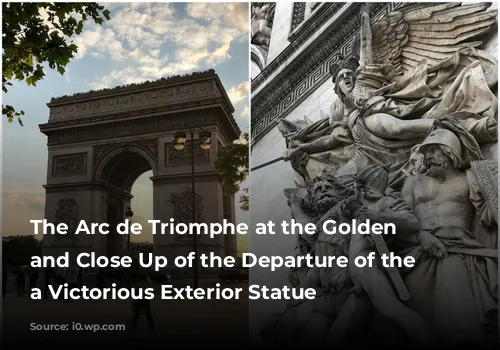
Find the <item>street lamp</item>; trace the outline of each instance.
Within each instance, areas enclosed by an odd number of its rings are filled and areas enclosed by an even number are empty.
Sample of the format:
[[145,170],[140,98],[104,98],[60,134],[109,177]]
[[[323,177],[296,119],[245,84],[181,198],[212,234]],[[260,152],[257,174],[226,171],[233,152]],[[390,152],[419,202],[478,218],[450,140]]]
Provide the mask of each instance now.
[[[125,214],[125,219],[128,220],[130,226],[130,223],[134,214],[129,205],[128,209]],[[132,233],[128,232],[127,239],[127,250],[129,253],[130,255],[130,238],[131,234]]]
[[[184,123],[184,127],[189,130],[191,141],[191,171],[192,193],[192,222],[195,224],[196,220],[195,175],[194,170],[194,130],[188,123]],[[194,288],[198,288],[198,266],[197,239],[197,235],[193,233],[192,238],[192,247],[194,255],[193,274]],[[200,147],[205,150],[211,149],[211,133],[208,131],[200,131],[199,134]],[[175,134],[174,139],[174,148],[179,151],[183,150],[187,141],[185,132],[181,131]]]

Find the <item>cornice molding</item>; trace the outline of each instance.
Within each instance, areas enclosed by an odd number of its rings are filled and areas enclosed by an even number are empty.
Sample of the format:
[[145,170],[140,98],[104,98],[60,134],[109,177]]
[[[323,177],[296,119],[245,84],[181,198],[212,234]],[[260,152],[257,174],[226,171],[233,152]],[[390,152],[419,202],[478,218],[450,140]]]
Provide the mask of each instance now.
[[189,82],[195,80],[200,80],[206,78],[212,78],[217,77],[215,70],[211,69],[210,70],[183,75],[178,75],[159,79],[155,81],[147,81],[142,83],[119,86],[112,88],[98,90],[81,93],[76,93],[72,95],[67,95],[52,98],[50,103],[46,104],[50,107],[57,104],[63,103],[74,102],[82,100],[105,97],[123,93],[133,92],[144,89],[148,89]]

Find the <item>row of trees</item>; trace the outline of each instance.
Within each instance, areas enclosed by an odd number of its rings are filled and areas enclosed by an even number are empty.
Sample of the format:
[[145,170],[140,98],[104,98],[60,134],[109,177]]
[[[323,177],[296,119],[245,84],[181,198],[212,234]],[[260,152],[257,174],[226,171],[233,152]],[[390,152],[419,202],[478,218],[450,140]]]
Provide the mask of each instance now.
[[2,248],[2,256],[3,264],[6,264],[11,267],[22,265],[29,265],[31,261],[32,256],[42,256],[42,241],[36,239],[31,235],[28,236],[13,236],[3,237]]

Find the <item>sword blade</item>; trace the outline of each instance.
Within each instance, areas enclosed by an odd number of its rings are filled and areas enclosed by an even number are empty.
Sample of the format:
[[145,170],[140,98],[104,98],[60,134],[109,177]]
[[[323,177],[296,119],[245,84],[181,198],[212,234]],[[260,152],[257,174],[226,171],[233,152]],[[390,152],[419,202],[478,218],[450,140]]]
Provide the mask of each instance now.
[[[399,296],[400,300],[404,301],[408,301],[411,297],[411,295],[406,286],[397,268],[393,266],[391,267],[386,267],[389,277]],[[383,255],[390,256],[390,252],[382,236],[378,234],[372,234],[370,235],[374,242],[377,251],[381,256]]]

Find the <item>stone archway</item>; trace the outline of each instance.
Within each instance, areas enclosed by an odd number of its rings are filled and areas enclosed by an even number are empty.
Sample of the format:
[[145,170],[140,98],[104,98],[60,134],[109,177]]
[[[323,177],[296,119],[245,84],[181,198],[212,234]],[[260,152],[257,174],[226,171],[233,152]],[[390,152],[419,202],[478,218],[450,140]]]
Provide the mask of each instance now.
[[[176,151],[173,146],[174,135],[186,123],[195,128],[201,128],[212,133],[212,147],[205,151],[195,143],[195,175],[198,218],[204,222],[221,222],[224,218],[234,221],[234,198],[224,198],[220,178],[215,171],[213,162],[218,148],[238,138],[240,133],[232,114],[234,110],[218,77],[214,70],[177,77],[139,84],[55,98],[49,103],[50,115],[48,123],[40,125],[40,129],[48,138],[48,165],[45,218],[50,222],[66,222],[72,228],[80,221],[113,223],[124,219],[124,214],[130,204],[133,208],[131,189],[138,177],[148,171],[153,171],[153,218],[167,223],[172,217],[180,221],[189,219],[181,213],[191,212],[190,204],[182,199],[190,196],[191,171],[190,144],[182,151]],[[44,237],[44,254],[57,256],[67,251],[74,253],[92,251],[102,256],[117,251],[120,244],[112,239],[121,239],[122,252],[126,247],[124,236],[118,238],[101,235],[73,235]],[[191,242],[175,235],[154,236],[154,253],[171,257],[191,252]],[[214,252],[222,256],[236,254],[236,241],[203,237],[199,241],[199,252]],[[114,248],[107,249],[109,242]]]

